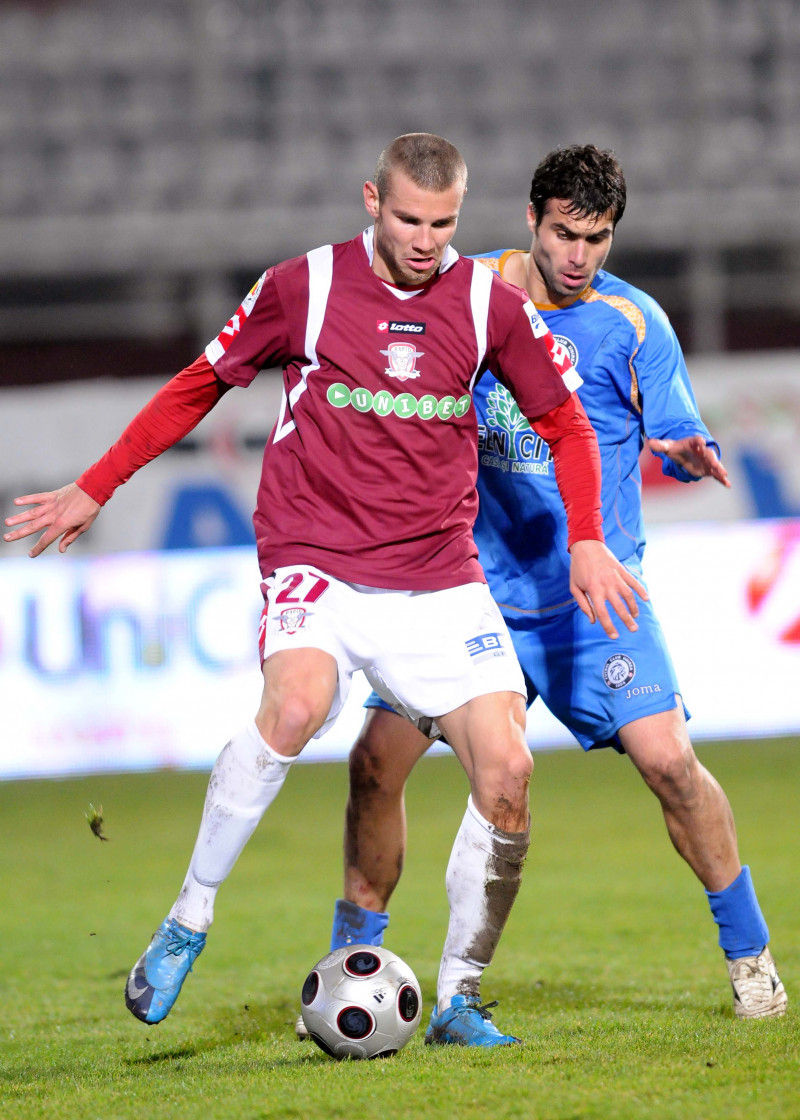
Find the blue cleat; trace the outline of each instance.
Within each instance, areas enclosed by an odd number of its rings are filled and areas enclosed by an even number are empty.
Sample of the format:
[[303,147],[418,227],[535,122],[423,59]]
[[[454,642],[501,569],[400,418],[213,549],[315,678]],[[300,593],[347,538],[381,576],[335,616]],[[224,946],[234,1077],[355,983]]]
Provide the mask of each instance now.
[[425,1044],[448,1044],[483,1047],[521,1044],[522,1040],[514,1036],[502,1034],[492,1022],[488,1009],[497,1005],[497,1000],[481,1006],[478,997],[473,996],[455,995],[449,1006],[440,1013],[438,1007],[434,1007],[425,1037]]
[[158,1023],[167,1016],[178,996],[186,976],[197,957],[205,946],[206,934],[193,931],[181,925],[174,918],[166,918],[153,936],[149,946],[131,970],[126,983],[125,996],[126,1006],[136,1018],[146,1023]]

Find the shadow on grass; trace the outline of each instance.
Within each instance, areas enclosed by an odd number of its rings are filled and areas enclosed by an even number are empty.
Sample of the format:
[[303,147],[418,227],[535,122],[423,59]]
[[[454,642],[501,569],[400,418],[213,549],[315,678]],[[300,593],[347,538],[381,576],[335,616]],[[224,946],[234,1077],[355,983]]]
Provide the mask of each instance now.
[[134,1058],[126,1059],[124,1064],[128,1066],[143,1066],[154,1065],[159,1063],[172,1061],[195,1057],[201,1050],[205,1050],[205,1047],[185,1046],[184,1047]]

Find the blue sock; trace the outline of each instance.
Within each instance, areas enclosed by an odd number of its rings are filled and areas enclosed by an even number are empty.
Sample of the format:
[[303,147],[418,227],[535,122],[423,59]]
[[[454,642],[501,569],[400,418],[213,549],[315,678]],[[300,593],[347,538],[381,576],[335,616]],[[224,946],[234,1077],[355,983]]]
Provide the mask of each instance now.
[[354,903],[338,898],[335,907],[331,938],[331,951],[354,944],[368,944],[378,946],[382,944],[384,931],[389,921],[389,914],[385,912],[376,912],[364,909]]
[[757,900],[748,866],[744,866],[735,880],[724,890],[717,892],[706,892],[713,917],[719,928],[719,944],[729,959],[759,955],[769,940],[769,932]]

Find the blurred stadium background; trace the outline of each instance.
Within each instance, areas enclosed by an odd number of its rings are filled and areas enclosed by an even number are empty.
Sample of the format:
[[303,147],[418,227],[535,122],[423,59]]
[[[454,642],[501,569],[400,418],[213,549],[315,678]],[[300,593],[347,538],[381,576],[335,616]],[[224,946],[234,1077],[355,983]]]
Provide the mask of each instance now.
[[[616,150],[626,171],[631,199],[608,264],[662,302],[682,340],[705,419],[720,442],[736,488],[680,487],[644,463],[646,512],[653,527],[647,570],[701,738],[800,732],[800,469],[798,465],[800,314],[800,4],[795,0],[575,0],[564,6],[517,0],[198,0],[5,0],[0,6],[0,494],[6,514],[14,496],[60,486],[98,456],[158,384],[195,358],[266,266],[326,241],[349,238],[366,223],[359,192],[385,142],[405,130],[439,131],[460,146],[470,167],[470,190],[455,244],[464,253],[528,243],[523,213],[532,166],[554,145],[591,141]],[[206,765],[259,693],[253,634],[260,603],[249,521],[260,456],[280,391],[274,375],[246,393],[232,394],[192,435],[124,488],[68,557],[27,561],[23,545],[5,546],[0,565],[0,689],[6,698],[0,774],[22,775],[158,765]],[[347,719],[318,748],[316,757],[345,750],[358,720],[357,695]],[[534,746],[565,743],[557,727],[538,713],[530,726]]]

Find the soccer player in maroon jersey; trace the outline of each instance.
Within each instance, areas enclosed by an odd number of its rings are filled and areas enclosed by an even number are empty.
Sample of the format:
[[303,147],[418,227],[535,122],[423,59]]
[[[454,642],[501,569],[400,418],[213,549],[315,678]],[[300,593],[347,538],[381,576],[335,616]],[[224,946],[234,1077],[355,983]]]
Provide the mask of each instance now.
[[[690,741],[683,699],[660,626],[649,602],[641,606],[637,631],[612,641],[585,620],[569,594],[564,511],[541,442],[521,427],[518,443],[508,419],[507,391],[486,375],[472,397],[483,442],[478,484],[481,505],[473,531],[490,589],[508,624],[533,702],[538,696],[587,750],[612,746],[626,754],[658,798],[671,841],[705,889],[733,991],[735,1016],[752,1020],[784,1014],[788,998],[768,945],[769,935],[748,866],[741,864],[732,809],[718,781],[700,764]],[[532,237],[530,251],[500,250],[480,255],[481,262],[528,291],[556,340],[568,349],[582,376],[581,399],[596,426],[602,459],[606,542],[621,561],[640,575],[645,546],[638,459],[645,443],[662,456],[664,471],[686,483],[707,476],[729,485],[715,442],[701,420],[677,338],[659,306],[647,295],[603,268],[628,197],[622,170],[612,152],[576,145],[549,152],[535,169],[526,217]],[[353,943],[381,944],[388,922],[387,905],[402,871],[405,849],[404,786],[409,773],[437,733],[427,720],[422,729],[388,709],[374,693],[365,703],[369,711],[350,757],[351,790],[346,820],[344,897],[335,902],[331,950]],[[442,1030],[465,1041],[462,1023],[432,1017],[428,1038]],[[456,845],[447,872],[458,876],[472,852]],[[548,526],[534,539],[528,530],[531,523]],[[297,1036],[308,1035],[300,1019]]]
[[[568,517],[572,590],[582,609],[615,636],[609,603],[626,626],[636,629],[636,596],[647,592],[604,546],[600,510],[600,474],[596,438],[574,390],[581,382],[528,299],[477,263],[459,256],[450,246],[466,188],[466,168],[458,150],[439,136],[411,134],[396,139],[382,154],[363,198],[374,225],[349,242],[321,247],[267,270],[202,356],[163,387],[98,462],[61,490],[15,499],[30,508],[7,519],[7,542],[43,531],[29,554],[34,557],[59,538],[61,552],[88,529],[117,486],[189,432],[231,386],[247,386],[263,368],[283,367],[284,392],[278,420],[267,443],[254,520],[265,604],[259,636],[265,687],[256,717],[225,746],[213,768],[196,845],[180,895],[126,982],[126,1005],[142,1022],[160,1022],[168,1013],[194,960],[204,946],[217,892],[306,741],[327,729],[342,708],[354,670],[362,669],[382,699],[413,717],[435,717],[470,778],[471,796],[458,838],[477,855],[448,890],[451,918],[439,980],[438,1009],[474,1019],[485,1046],[517,1042],[493,1026],[477,995],[481,972],[489,964],[518,888],[529,837],[528,786],[532,762],[525,740],[525,685],[503,619],[489,595],[470,530],[476,511],[477,433],[471,393],[487,367],[508,386],[525,416],[549,445]],[[464,1001],[465,977],[475,995]]]

